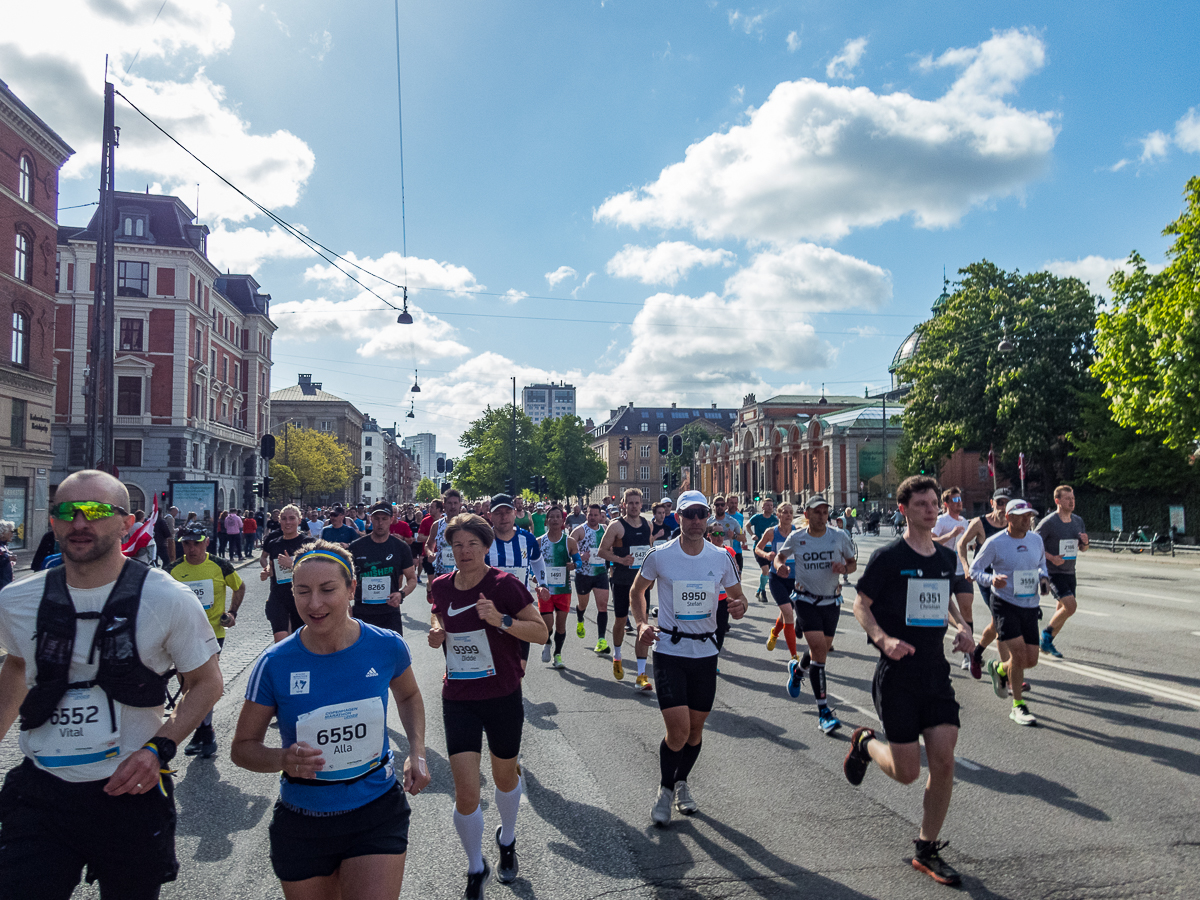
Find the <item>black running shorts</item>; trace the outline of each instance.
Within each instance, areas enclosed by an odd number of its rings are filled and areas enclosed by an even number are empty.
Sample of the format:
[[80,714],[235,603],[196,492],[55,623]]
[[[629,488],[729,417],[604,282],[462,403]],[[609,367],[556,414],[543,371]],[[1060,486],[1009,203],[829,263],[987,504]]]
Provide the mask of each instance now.
[[840,616],[840,606],[836,604],[820,606],[798,600],[795,604],[797,632],[809,632],[820,631],[830,638],[835,635]]
[[402,855],[407,851],[410,814],[408,801],[397,783],[383,794],[360,808],[335,815],[310,816],[277,801],[269,828],[270,856],[275,875],[283,882],[293,882],[332,875],[344,860],[367,855]]
[[486,732],[490,753],[499,759],[512,759],[519,755],[524,717],[522,694],[520,688],[507,696],[484,700],[455,701],[443,699],[443,719],[449,757],[464,752],[482,753],[483,736]]
[[673,655],[659,650],[654,653],[654,669],[656,692],[660,710],[683,706],[699,712],[711,712],[715,698],[718,655],[696,658]]
[[772,568],[769,575],[768,584],[771,595],[778,606],[782,607],[792,604],[791,594],[795,586],[795,577],[785,579],[778,575]]
[[353,608],[353,616],[361,621],[386,630],[391,630],[403,636],[403,618],[400,609],[389,604],[370,604],[354,603]]
[[1077,583],[1075,574],[1065,573],[1050,573],[1049,577],[1060,597],[1065,596],[1075,596]]
[[950,680],[950,666],[944,657],[937,657],[922,665],[913,665],[911,659],[898,664],[881,656],[873,679],[872,692],[875,708],[889,742],[903,744],[916,742],[923,731],[938,725],[960,726],[959,709]]
[[606,572],[601,572],[598,574],[587,575],[579,571],[575,576],[576,592],[581,596],[585,595],[594,590],[605,591],[609,591],[609,580]]
[[612,592],[613,613],[615,618],[623,618],[628,617],[630,608],[630,593],[632,585],[628,584],[613,583],[611,586]]
[[1031,608],[1018,606],[993,595],[992,608],[1000,641],[1005,641],[1022,638],[1027,645],[1040,646],[1039,622],[1041,613],[1040,606]]
[[266,614],[273,632],[293,632],[297,630],[304,624],[299,615],[292,594],[274,594],[266,601]]

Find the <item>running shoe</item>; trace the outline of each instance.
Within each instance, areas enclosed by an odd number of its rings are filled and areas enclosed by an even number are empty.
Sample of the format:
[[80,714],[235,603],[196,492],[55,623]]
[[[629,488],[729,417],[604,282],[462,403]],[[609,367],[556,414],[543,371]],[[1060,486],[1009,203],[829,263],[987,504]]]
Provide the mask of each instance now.
[[977,646],[971,655],[971,664],[970,669],[972,677],[977,680],[981,680],[983,667],[983,648]]
[[821,707],[819,710],[819,727],[823,733],[828,735],[840,727],[841,723],[832,710],[828,707]]
[[200,758],[205,759],[209,759],[215,757],[218,752],[218,744],[214,737],[210,737],[208,740],[204,741],[199,753]]
[[996,660],[989,660],[986,668],[992,682],[994,694],[999,697],[1004,699],[1007,695],[1007,689],[1006,678],[1000,673],[999,668],[1000,663]]
[[565,664],[561,654],[556,654],[553,656],[553,660],[552,664],[554,668],[559,669],[565,669]]
[[547,643],[543,647],[541,658],[542,663],[550,663],[552,657],[553,649],[551,644]]
[[866,746],[868,741],[875,737],[875,733],[872,728],[858,727],[852,732],[849,750],[845,758],[843,766],[844,773],[849,783],[855,786],[861,785],[871,758]]
[[1048,630],[1044,630],[1041,635],[1040,648],[1041,652],[1047,653],[1056,658],[1063,659],[1063,655],[1055,646],[1052,635]]
[[467,874],[467,886],[462,896],[463,900],[483,900],[485,887],[491,881],[492,869],[485,858],[483,872]]
[[649,691],[653,690],[653,686],[647,675],[643,674],[636,676],[635,685],[640,691]]
[[794,699],[799,698],[801,690],[801,684],[803,676],[803,672],[800,663],[794,659],[789,661],[788,665],[789,677],[786,684],[788,695]]
[[1032,726],[1037,724],[1037,720],[1029,711],[1025,703],[1022,702],[1014,705],[1010,713],[1010,719],[1022,726]]
[[512,843],[506,846],[501,843],[500,839],[503,826],[497,826],[495,837],[500,856],[496,872],[498,881],[503,884],[508,884],[514,881],[518,875],[519,867],[515,847],[515,837]]
[[958,872],[941,859],[939,851],[948,845],[948,841],[927,841],[915,840],[916,852],[912,860],[912,865],[915,869],[928,875],[939,883],[947,885],[958,885],[961,881],[961,877]]
[[581,639],[585,638],[586,632],[585,624],[582,620],[577,623],[576,632],[577,636]]
[[698,811],[698,806],[691,795],[689,787],[686,781],[678,781],[675,786],[674,801],[675,809],[685,815],[692,815]]
[[969,670],[971,667],[971,655],[964,653],[960,668],[963,670]]
[[671,809],[674,796],[674,790],[660,785],[658,797],[652,809],[651,814],[652,821],[657,825],[661,826],[665,826],[669,824],[671,819]]
[[772,629],[769,634],[766,644],[766,648],[769,652],[774,650],[777,642],[778,635],[776,631]]
[[199,754],[205,742],[199,734],[195,734],[186,746],[184,751],[186,756],[194,756]]
[[616,680],[623,680],[624,676],[624,668],[623,670],[622,660],[618,659],[613,659],[613,673]]
[[606,639],[602,638],[597,641],[593,651],[598,654],[602,654],[610,652],[610,647]]
[[755,597],[761,601],[765,602],[765,592],[761,589],[755,592]]

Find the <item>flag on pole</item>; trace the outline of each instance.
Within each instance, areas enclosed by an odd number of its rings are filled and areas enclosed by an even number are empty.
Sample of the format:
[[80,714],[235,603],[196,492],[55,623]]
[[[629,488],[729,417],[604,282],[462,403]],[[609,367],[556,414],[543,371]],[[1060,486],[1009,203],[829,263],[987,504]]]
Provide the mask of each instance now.
[[134,557],[139,552],[149,546],[153,539],[153,530],[159,514],[158,496],[156,492],[153,497],[153,504],[152,513],[141,523],[136,525],[130,532],[126,539],[122,544],[122,553],[128,557]]
[[1019,454],[1019,471],[1020,477],[1023,483],[1025,477],[1025,455],[1022,451]]
[[988,475],[994,478],[996,473],[995,470],[994,446],[989,451],[987,458]]

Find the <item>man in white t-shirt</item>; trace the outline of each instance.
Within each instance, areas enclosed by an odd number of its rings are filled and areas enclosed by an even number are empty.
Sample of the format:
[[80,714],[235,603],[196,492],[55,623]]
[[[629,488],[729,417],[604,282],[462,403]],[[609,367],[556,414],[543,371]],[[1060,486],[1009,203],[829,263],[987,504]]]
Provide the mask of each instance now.
[[[50,518],[63,555],[63,567],[41,572],[0,592],[0,645],[9,652],[0,671],[0,737],[20,715],[22,763],[7,773],[0,795],[0,883],[4,896],[68,900],[79,882],[85,864],[104,896],[153,899],[176,874],[174,785],[164,773],[177,749],[219,699],[224,685],[217,662],[218,642],[194,591],[164,573],[123,557],[120,542],[133,523],[126,487],[107,473],[87,469],[70,475],[58,487]],[[162,719],[167,672],[174,666],[188,685],[167,722]]]
[[[961,487],[951,487],[943,490],[941,497],[944,510],[939,517],[931,533],[935,542],[957,552],[958,543],[969,527],[970,521],[962,515],[963,502]],[[960,612],[973,636],[973,614],[972,610],[973,594],[972,582],[962,577],[957,583],[962,587],[970,588],[970,592],[960,592],[955,595]],[[965,654],[960,665],[963,670],[971,669],[974,678],[980,678],[982,673],[974,669],[980,665],[971,654]],[[965,576],[960,556],[956,576]]]

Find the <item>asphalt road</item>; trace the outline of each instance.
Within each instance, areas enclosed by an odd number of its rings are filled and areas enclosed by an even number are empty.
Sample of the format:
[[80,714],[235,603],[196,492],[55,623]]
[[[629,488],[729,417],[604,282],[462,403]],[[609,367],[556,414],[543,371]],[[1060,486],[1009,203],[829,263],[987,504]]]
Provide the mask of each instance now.
[[[829,691],[846,727],[828,738],[819,732],[810,695],[791,701],[784,688],[786,648],[767,653],[763,642],[776,608],[755,603],[727,639],[715,706],[690,784],[702,811],[661,831],[648,823],[658,779],[657,750],[663,731],[654,698],[612,678],[610,660],[592,655],[596,627],[590,613],[586,643],[569,631],[563,672],[531,661],[524,688],[527,718],[522,754],[527,790],[517,831],[522,875],[513,886],[492,885],[488,896],[532,898],[739,898],[743,897],[906,898],[946,896],[952,892],[907,867],[921,807],[921,785],[899,786],[872,769],[860,789],[849,787],[840,771],[851,726],[875,723],[869,685],[876,657],[850,614],[853,589],[846,589],[842,625],[829,666]],[[1029,673],[1029,704],[1041,725],[1024,729],[1007,719],[1008,704],[957,667],[952,678],[963,711],[954,797],[942,836],[952,843],[943,855],[964,873],[963,893],[980,898],[1196,897],[1200,862],[1199,676],[1196,672],[1200,557],[1165,558],[1092,551],[1080,563],[1081,609],[1058,639],[1066,660],[1045,662]],[[267,859],[267,830],[277,779],[237,769],[228,761],[228,746],[250,663],[270,638],[262,610],[266,587],[254,580],[222,661],[228,689],[215,714],[222,751],[214,761],[180,759],[178,787],[180,880],[162,891],[165,898],[261,898],[282,896]],[[464,883],[464,858],[451,822],[451,786],[440,717],[442,657],[424,644],[426,610],[420,589],[409,602],[408,632],[428,712],[428,756],[434,783],[414,801],[404,897],[458,898]],[[487,778],[483,795],[488,844],[498,822]],[[14,733],[0,743],[0,761],[6,769],[16,761]],[[863,557],[883,540],[859,537]],[[97,892],[82,886],[76,896],[92,898]],[[392,733],[402,755],[403,735]],[[758,584],[747,574],[748,594]]]

